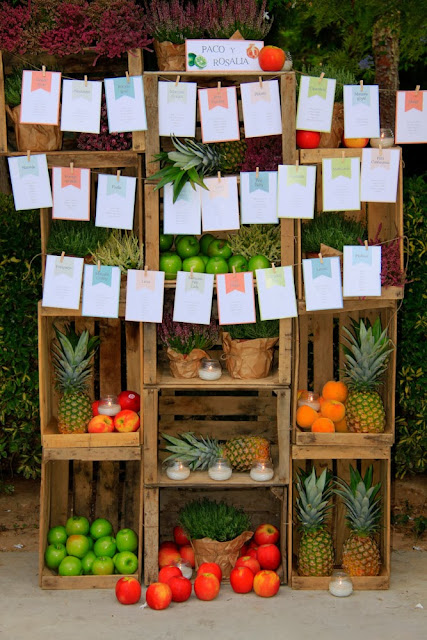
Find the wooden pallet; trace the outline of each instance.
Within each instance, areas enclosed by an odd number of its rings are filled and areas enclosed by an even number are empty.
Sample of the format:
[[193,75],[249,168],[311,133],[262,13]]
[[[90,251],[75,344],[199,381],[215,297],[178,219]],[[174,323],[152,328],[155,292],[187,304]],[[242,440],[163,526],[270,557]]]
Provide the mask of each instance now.
[[76,330],[81,331],[86,328],[91,335],[98,335],[100,339],[99,354],[95,359],[89,395],[95,399],[107,394],[118,394],[124,389],[136,390],[142,396],[141,380],[142,362],[142,323],[126,322],[122,319],[95,319],[86,317],[45,315],[39,302],[39,379],[40,411],[42,446],[62,449],[69,448],[102,447],[106,448],[117,447],[132,447],[139,446],[142,440],[142,412],[140,431],[130,433],[82,434],[62,434],[58,432],[57,425],[58,394],[54,388],[54,374],[51,357],[51,346],[55,336],[54,325],[62,330],[66,322],[74,323]]
[[72,450],[71,448],[44,450],[42,465],[39,552],[39,586],[44,589],[69,589],[114,588],[119,576],[75,576],[65,577],[59,576],[44,565],[44,558],[49,528],[56,525],[65,525],[67,518],[73,515],[83,515],[91,521],[98,517],[108,518],[113,525],[114,532],[127,526],[138,533],[139,541],[138,557],[139,561],[138,572],[134,575],[140,579],[142,568],[143,546],[142,516],[143,504],[142,468],[140,447],[127,447],[108,449],[104,447],[99,449]]
[[206,488],[171,488],[145,487],[144,492],[144,581],[147,586],[158,579],[158,553],[159,543],[172,538],[173,527],[178,523],[178,515],[181,508],[189,501],[206,497],[213,500],[226,502],[244,510],[250,516],[253,532],[259,524],[267,522],[274,524],[280,531],[280,548],[282,555],[282,564],[278,571],[283,584],[287,582],[286,558],[287,550],[287,497],[288,491],[286,486],[277,487],[239,488],[229,487],[224,489]]
[[[381,481],[382,513],[381,529],[377,537],[380,549],[382,564],[380,575],[365,577],[352,577],[354,589],[359,590],[369,590],[388,589],[390,582],[390,502],[391,484],[390,449],[388,449],[388,457],[383,459],[370,459],[350,458],[351,452],[346,454],[343,450],[323,450],[323,458],[310,459],[302,458],[293,460],[293,479],[296,480],[296,472],[300,468],[308,472],[315,465],[318,475],[323,469],[328,468],[337,476],[349,482],[349,465],[357,466],[363,475],[371,463],[374,468],[373,482]],[[294,589],[302,589],[311,590],[328,589],[330,577],[307,577],[298,575],[296,563],[300,534],[295,512],[296,489],[291,484],[289,489],[288,540],[288,583]],[[342,559],[342,548],[349,534],[345,519],[345,509],[340,498],[334,495],[332,513],[328,526],[334,542],[336,566],[340,566]]]

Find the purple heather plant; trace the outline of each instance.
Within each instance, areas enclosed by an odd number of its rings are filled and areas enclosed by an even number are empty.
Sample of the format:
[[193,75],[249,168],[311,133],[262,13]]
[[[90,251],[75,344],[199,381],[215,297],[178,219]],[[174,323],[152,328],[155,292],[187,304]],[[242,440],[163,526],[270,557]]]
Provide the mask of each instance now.
[[204,0],[198,0],[194,4],[188,0],[144,0],[146,12],[146,18],[145,22],[148,33],[160,42],[169,41],[175,44],[183,44],[186,39],[202,38],[208,25],[204,3]]
[[25,34],[27,25],[30,19],[30,14],[27,7],[21,6],[13,6],[7,2],[0,3],[0,50],[21,54],[25,53],[27,49]]
[[[406,273],[401,269],[400,256],[400,244],[401,238],[397,237],[389,242],[384,243],[381,241],[380,234],[382,227],[382,223],[380,223],[375,238],[368,241],[368,245],[375,246],[381,245],[381,285],[385,287],[389,286],[402,287],[406,284]],[[363,244],[362,240],[359,239],[359,243]]]
[[229,38],[238,30],[245,40],[263,40],[270,30],[273,22],[266,10],[267,0],[263,0],[261,3],[256,0],[204,0],[204,9],[206,13],[208,24],[207,30],[207,35],[212,38]]
[[132,135],[130,132],[122,133],[109,133],[107,109],[106,105],[105,96],[102,96],[101,111],[100,134],[86,133],[81,133],[77,138],[77,148],[81,150],[90,151],[121,151],[130,149],[132,145]]
[[213,319],[209,325],[204,325],[187,323],[173,322],[172,313],[165,310],[162,324],[157,325],[157,334],[159,339],[165,347],[168,347],[181,354],[187,355],[194,349],[210,349],[215,345],[219,338],[219,330],[216,321]]
[[258,166],[261,171],[277,171],[278,165],[282,163],[282,136],[264,136],[266,137],[250,138],[246,139],[247,147],[243,164],[241,171],[246,172],[255,171]]

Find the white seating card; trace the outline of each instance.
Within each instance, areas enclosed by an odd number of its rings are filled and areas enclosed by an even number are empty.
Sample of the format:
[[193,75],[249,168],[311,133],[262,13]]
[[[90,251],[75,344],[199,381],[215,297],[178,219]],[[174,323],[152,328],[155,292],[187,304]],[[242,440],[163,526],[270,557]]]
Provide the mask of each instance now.
[[241,83],[240,87],[242,102],[243,115],[245,134],[245,138],[257,137],[273,135],[280,135],[282,132],[282,123],[280,102],[279,85],[278,80],[264,81],[248,83]]
[[118,318],[121,275],[119,267],[103,265],[84,265],[84,272],[83,290],[82,305],[82,316],[88,316],[108,318]]
[[139,322],[148,322],[161,323],[163,316],[164,282],[166,273],[157,271],[148,271],[128,269],[127,274],[127,282],[126,301],[125,320]]
[[20,122],[23,124],[31,124],[58,125],[59,119],[61,72],[56,72],[28,71],[24,70],[22,80],[21,106],[20,113]]
[[396,202],[399,171],[400,153],[400,149],[372,149],[362,149],[361,184],[361,198],[362,202]]
[[101,97],[102,89],[102,81],[97,81],[63,80],[61,122],[61,130],[65,131],[86,132],[100,134]]
[[202,324],[210,325],[211,316],[214,276],[213,274],[197,273],[192,273],[178,271],[174,304],[173,317],[173,322],[180,322]]
[[136,178],[134,177],[109,175],[101,174],[98,177],[98,189],[97,194],[95,226],[111,228],[131,230],[133,227],[133,222],[136,187]]
[[109,131],[112,132],[123,132],[142,131],[147,129],[147,125],[143,83],[142,76],[131,76],[125,77],[104,79]]
[[164,211],[163,232],[166,234],[178,234],[201,235],[201,197],[200,193],[201,189],[197,184],[194,190],[189,182],[184,185],[175,203],[173,203],[173,185],[170,183],[166,184],[163,191],[164,197]]
[[262,171],[258,172],[240,172],[240,179],[241,220],[242,224],[274,224],[278,222],[277,209],[277,172],[273,171]]
[[43,290],[42,306],[75,310],[79,309],[84,259],[65,256],[46,255],[46,263],[45,276]]
[[380,134],[379,103],[379,89],[377,85],[344,85],[343,93],[344,113],[344,138],[378,138]]
[[285,267],[280,267],[256,270],[256,276],[258,295],[258,300],[261,320],[266,320],[297,317],[297,309],[294,283],[293,270],[290,265]]
[[90,217],[90,170],[66,167],[55,167],[52,171],[53,205],[52,214],[52,219],[59,219],[89,221]]
[[323,206],[323,211],[335,211],[360,210],[360,158],[334,158],[334,159],[322,159]]
[[427,91],[398,91],[396,97],[396,128],[395,141],[397,144],[420,143],[427,143]]
[[219,325],[256,323],[255,302],[253,276],[252,272],[239,273],[217,274],[216,278],[217,286],[218,303]]
[[312,311],[343,308],[343,306],[340,259],[337,257],[330,258],[316,259],[306,259],[302,260],[303,268],[304,285],[306,304],[306,311]]
[[202,203],[202,216],[203,232],[211,231],[239,229],[239,206],[238,199],[237,178],[233,176],[224,178],[206,178],[204,181],[209,190],[201,189]]
[[240,140],[236,87],[223,87],[225,88],[198,89],[202,137],[202,142],[206,143]]
[[52,195],[49,177],[46,154],[37,155],[12,157],[8,158],[9,169],[14,200],[15,210],[23,210],[52,207]]
[[293,218],[308,219],[313,218],[314,214],[315,191],[316,181],[316,166],[279,165],[278,170],[278,218]]
[[343,291],[344,297],[359,296],[381,296],[381,246],[361,246],[344,246],[343,251],[343,261],[344,265],[343,280]]
[[159,136],[166,136],[174,135],[178,137],[195,137],[196,129],[196,111],[197,83],[189,82],[165,82],[159,81],[158,86],[158,98]]
[[296,129],[303,130],[325,132],[330,132],[331,128],[333,110],[335,93],[336,80],[332,79],[316,77],[301,76],[298,99]]

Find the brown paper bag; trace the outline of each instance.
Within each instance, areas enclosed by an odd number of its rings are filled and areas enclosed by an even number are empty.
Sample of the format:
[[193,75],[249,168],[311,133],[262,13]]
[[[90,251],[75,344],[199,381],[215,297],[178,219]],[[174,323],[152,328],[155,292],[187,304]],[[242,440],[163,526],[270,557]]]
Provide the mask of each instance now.
[[160,42],[154,39],[154,48],[157,58],[158,67],[160,71],[185,71],[185,44],[177,44],[167,41]]
[[215,562],[220,566],[224,578],[229,578],[231,572],[239,556],[240,550],[244,543],[248,541],[253,535],[251,531],[246,531],[232,541],[220,542],[211,539],[207,537],[190,541],[195,554],[195,566],[197,570],[200,565],[205,562]]
[[322,255],[322,257],[340,257],[342,262],[343,253],[340,251],[334,248],[329,246],[322,243],[321,243],[320,247],[320,251]]
[[230,334],[224,331],[222,335],[222,341],[226,366],[231,377],[239,379],[244,379],[263,378],[268,376],[270,372],[273,358],[273,348],[278,341],[278,338],[261,338],[249,340],[232,340]]
[[193,349],[188,355],[179,353],[168,347],[167,352],[171,371],[174,377],[181,378],[194,378],[198,376],[198,372],[203,358],[209,358],[209,355],[204,351],[200,349]]
[[344,131],[344,112],[342,103],[334,103],[331,127],[331,131],[328,133],[325,132],[321,133],[319,147],[317,148],[338,148],[342,140],[342,136]]
[[59,126],[35,124],[20,124],[20,104],[12,109],[6,105],[6,110],[14,124],[17,147],[18,151],[32,151],[32,152],[61,150],[62,145],[62,133]]

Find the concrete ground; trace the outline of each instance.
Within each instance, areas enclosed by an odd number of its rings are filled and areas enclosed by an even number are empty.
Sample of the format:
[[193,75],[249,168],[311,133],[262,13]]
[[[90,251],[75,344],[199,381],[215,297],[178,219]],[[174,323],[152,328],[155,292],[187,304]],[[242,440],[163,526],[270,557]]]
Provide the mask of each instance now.
[[252,593],[243,596],[234,594],[229,586],[224,586],[216,600],[207,603],[197,600],[194,595],[185,603],[172,605],[165,611],[154,611],[140,606],[145,600],[143,595],[140,605],[120,606],[111,590],[73,591],[41,591],[37,581],[37,554],[33,552],[0,553],[0,640],[182,640],[382,640],[427,640],[427,554],[419,551],[402,551],[392,553],[392,582],[390,591],[356,592],[348,598],[335,598],[327,592],[297,592],[283,586],[276,598],[262,599]]

